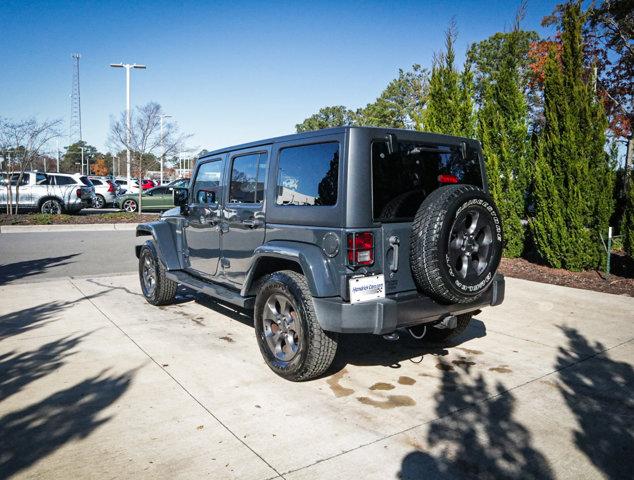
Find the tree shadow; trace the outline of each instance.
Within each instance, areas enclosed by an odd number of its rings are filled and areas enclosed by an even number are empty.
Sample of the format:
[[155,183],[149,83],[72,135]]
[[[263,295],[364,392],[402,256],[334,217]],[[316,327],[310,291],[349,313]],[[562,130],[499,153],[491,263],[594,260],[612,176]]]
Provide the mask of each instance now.
[[62,256],[42,258],[40,259],[17,262],[0,265],[0,285],[6,284],[15,280],[44,273],[47,269],[57,267],[68,265],[75,262],[66,261],[79,255],[79,253]]
[[111,419],[111,417],[99,417],[99,413],[117,400],[130,386],[134,371],[129,371],[119,375],[109,375],[105,370],[64,390],[59,391],[36,403],[17,411],[7,414],[0,418],[0,477],[7,478],[34,464],[68,442],[85,438],[97,428]]
[[561,383],[560,390],[571,411],[576,417],[578,427],[574,433],[575,444],[606,477],[611,479],[631,478],[634,455],[634,370],[630,364],[611,360],[605,353],[605,347],[599,342],[591,342],[576,329],[563,326],[559,327],[567,337],[568,343],[566,348],[560,347],[556,365]]
[[500,382],[490,386],[482,375],[473,373],[468,364],[461,368],[442,372],[441,385],[435,395],[437,419],[429,425],[426,441],[430,453],[419,449],[404,456],[398,478],[405,480],[478,478],[483,480],[492,479],[552,479],[553,475],[545,457],[533,447],[530,432],[520,423],[514,419],[515,398]]
[[66,363],[65,359],[75,353],[70,351],[75,348],[89,333],[78,336],[69,336],[49,342],[31,351],[18,353],[14,351],[0,355],[0,402],[5,400],[31,383],[58,369]]
[[35,329],[40,328],[52,321],[54,316],[67,306],[67,302],[52,302],[38,305],[13,312],[0,316],[0,341],[12,336],[17,335]]

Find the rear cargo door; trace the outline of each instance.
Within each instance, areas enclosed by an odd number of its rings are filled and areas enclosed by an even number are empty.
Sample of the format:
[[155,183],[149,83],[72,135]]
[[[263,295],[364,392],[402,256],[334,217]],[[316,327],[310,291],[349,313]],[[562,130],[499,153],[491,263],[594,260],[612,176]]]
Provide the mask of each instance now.
[[480,159],[477,150],[468,148],[459,138],[455,143],[440,144],[417,139],[413,133],[411,138],[399,138],[389,149],[386,140],[375,140],[372,145],[373,221],[381,223],[383,261],[386,284],[386,294],[416,289],[411,272],[409,253],[410,239],[414,217],[423,201],[432,191],[447,184],[462,183],[471,184],[482,187],[483,181]]

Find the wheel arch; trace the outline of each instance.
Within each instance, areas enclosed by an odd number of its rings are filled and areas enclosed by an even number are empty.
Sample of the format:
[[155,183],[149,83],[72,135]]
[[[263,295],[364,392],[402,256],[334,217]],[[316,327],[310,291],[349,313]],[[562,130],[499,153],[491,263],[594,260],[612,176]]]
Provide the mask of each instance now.
[[65,203],[63,199],[55,195],[45,195],[39,199],[37,205],[37,209],[40,210],[44,202],[48,201],[49,200],[54,200],[58,201],[61,205],[62,206],[62,210],[65,211],[66,207]]
[[252,296],[256,294],[257,281],[265,275],[282,270],[292,270],[305,276],[312,296],[317,297],[329,297],[339,295],[337,284],[328,264],[328,260],[320,248],[315,245],[289,241],[272,241],[257,248],[254,252],[251,265],[247,273],[246,279],[241,291],[241,296]]
[[[157,256],[164,265],[166,270],[177,270],[182,269],[174,239],[174,233],[172,227],[168,222],[156,221],[137,225],[136,231],[136,237],[152,237],[146,243],[152,243],[152,247],[156,250]],[[134,250],[138,259],[141,249],[143,245],[136,245]]]

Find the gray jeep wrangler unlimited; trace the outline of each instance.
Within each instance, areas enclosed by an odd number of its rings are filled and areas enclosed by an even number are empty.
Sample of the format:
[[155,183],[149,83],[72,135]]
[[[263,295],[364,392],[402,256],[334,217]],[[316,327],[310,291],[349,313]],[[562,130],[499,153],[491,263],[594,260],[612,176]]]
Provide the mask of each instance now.
[[403,130],[356,127],[343,127],[275,138],[214,151],[198,159],[189,189],[174,190],[175,208],[165,213],[159,221],[138,225],[137,236],[152,237],[136,250],[143,294],[153,306],[172,303],[179,284],[253,312],[256,339],[265,361],[275,373],[297,382],[324,374],[335,357],[340,333],[392,334],[398,329],[407,329],[415,338],[445,343],[465,330],[472,316],[484,306],[500,305],[504,296],[504,278],[496,272],[504,245],[499,214],[489,195],[480,144],[475,140]]

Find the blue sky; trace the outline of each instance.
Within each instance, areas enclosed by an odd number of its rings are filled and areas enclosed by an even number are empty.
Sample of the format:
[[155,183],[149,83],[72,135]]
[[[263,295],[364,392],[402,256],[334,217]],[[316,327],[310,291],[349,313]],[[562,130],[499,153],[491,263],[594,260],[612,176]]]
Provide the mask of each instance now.
[[[16,119],[29,117],[62,118],[69,129],[72,53],[81,52],[81,91],[84,140],[105,150],[111,117],[125,108],[125,71],[107,67],[111,62],[146,63],[149,69],[132,72],[132,105],[156,101],[178,122],[183,131],[194,134],[190,146],[210,149],[293,132],[295,124],[325,105],[343,104],[355,109],[372,101],[400,69],[415,63],[430,66],[433,53],[443,47],[443,32],[454,15],[460,32],[456,48],[461,60],[468,45],[511,26],[519,1],[318,1],[307,2],[255,1],[212,2],[176,1],[0,1],[0,50],[5,64],[0,75],[0,116]],[[522,27],[545,33],[539,24],[542,17],[552,11],[554,1],[529,0],[527,15]]]

